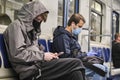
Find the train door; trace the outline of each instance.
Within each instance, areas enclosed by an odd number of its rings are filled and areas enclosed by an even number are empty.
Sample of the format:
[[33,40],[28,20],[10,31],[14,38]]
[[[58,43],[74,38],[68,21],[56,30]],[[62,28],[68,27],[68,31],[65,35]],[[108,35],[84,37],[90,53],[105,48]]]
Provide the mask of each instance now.
[[117,12],[113,11],[112,14],[112,39],[114,39],[115,32],[116,33],[120,32],[119,31],[119,14]]

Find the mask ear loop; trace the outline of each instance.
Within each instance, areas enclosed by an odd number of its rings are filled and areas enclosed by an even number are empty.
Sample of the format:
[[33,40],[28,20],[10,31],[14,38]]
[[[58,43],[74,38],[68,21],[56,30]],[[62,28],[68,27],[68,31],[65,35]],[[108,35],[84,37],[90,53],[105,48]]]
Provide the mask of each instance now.
[[73,34],[74,27],[73,29],[73,22],[72,24],[72,29],[71,33]]
[[74,23],[73,21],[72,24],[72,31],[71,31],[73,35],[74,26],[73,22]]

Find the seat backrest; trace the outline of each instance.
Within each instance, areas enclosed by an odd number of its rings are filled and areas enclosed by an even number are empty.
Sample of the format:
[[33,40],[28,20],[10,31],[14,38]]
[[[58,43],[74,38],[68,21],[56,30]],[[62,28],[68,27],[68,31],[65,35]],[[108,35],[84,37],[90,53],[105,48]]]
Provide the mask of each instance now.
[[101,47],[92,47],[92,50],[96,52],[97,52],[97,56],[103,58],[104,60],[104,62],[108,62],[110,59],[110,49],[109,48]]
[[49,51],[47,41],[44,39],[39,39],[38,42],[39,46],[41,43],[45,48],[45,50],[43,51],[48,52]]
[[108,48],[103,48],[103,53],[105,62],[108,62],[110,58],[110,49]]
[[98,52],[98,56],[104,59],[103,50],[101,47],[98,47],[97,54]]
[[96,52],[97,52],[97,47],[92,47],[92,50]]
[[48,40],[48,46],[49,52],[53,52],[53,46],[52,48],[53,42],[52,40]]
[[4,41],[3,36],[3,34],[0,34],[0,66],[6,68],[10,68],[11,67],[7,56],[7,53]]

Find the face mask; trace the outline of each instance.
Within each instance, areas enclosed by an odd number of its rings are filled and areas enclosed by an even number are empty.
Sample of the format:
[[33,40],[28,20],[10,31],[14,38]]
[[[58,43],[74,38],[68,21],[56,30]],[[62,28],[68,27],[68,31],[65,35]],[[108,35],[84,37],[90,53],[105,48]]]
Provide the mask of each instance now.
[[40,26],[42,21],[40,22],[39,22],[35,20],[33,20],[33,24],[32,22],[34,28],[37,33],[40,33],[41,31]]
[[73,29],[72,33],[76,35],[78,35],[80,32],[81,34],[82,28],[76,28],[78,29]]

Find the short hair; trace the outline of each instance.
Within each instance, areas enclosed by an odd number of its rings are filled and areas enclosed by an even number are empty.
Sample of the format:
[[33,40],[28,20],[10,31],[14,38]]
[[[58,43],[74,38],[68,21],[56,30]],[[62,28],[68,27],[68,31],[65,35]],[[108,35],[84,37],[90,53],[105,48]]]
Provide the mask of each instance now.
[[68,26],[70,26],[72,22],[75,22],[75,24],[79,23],[80,19],[81,20],[85,23],[86,22],[84,17],[80,14],[78,13],[76,13],[72,15],[68,21]]
[[115,40],[120,36],[120,33],[116,33],[114,36]]

